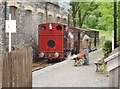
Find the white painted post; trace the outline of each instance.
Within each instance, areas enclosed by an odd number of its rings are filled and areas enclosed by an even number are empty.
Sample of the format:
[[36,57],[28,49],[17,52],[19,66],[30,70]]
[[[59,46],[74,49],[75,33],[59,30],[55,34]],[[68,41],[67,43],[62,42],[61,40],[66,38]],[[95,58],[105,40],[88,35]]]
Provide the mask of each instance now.
[[112,50],[114,50],[114,31],[112,31]]
[[9,52],[11,52],[11,33],[15,33],[16,31],[16,20],[11,20],[11,14],[9,14],[9,20],[6,20],[6,32],[9,33],[9,46],[8,44],[9,48]]
[[11,52],[11,32],[9,32],[9,52]]
[[[11,52],[11,32],[9,32],[9,52]],[[9,14],[9,21],[11,21],[11,14]]]

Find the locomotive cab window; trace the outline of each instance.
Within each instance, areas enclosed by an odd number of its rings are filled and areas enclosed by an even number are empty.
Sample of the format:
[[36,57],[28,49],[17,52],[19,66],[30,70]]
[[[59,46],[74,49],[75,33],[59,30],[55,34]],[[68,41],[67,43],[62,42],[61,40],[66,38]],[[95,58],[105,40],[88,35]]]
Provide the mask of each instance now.
[[44,31],[46,30],[46,26],[41,26],[41,30]]
[[60,25],[59,24],[56,28],[56,30],[61,31],[62,30],[62,26]]

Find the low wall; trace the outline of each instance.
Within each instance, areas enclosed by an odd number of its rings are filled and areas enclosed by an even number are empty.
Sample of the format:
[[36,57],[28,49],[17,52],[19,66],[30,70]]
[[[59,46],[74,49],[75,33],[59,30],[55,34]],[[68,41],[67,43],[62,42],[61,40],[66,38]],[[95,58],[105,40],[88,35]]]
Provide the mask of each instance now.
[[119,47],[115,49],[114,49],[109,57],[104,60],[107,62],[107,69],[109,73],[109,86],[112,87],[119,87],[120,89],[120,47]]

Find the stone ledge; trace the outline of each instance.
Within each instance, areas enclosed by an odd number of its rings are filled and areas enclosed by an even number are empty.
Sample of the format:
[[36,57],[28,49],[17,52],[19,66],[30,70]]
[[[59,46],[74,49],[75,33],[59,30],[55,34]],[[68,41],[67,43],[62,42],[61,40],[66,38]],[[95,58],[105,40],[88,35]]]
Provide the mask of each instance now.
[[44,10],[40,8],[38,9],[37,10],[38,14],[39,12],[44,14],[45,12],[45,10]]
[[56,17],[60,17],[61,19],[61,15],[60,14],[56,14]]
[[115,53],[105,59],[105,62],[108,62],[117,57],[120,56],[120,52],[116,52],[118,53]]
[[25,5],[24,8],[25,10],[29,10],[33,12],[34,10],[34,8],[33,7],[29,5]]
[[19,4],[18,6],[17,2],[8,2],[7,6],[8,5],[9,6],[13,6],[17,8],[19,8]]
[[114,69],[118,68],[120,65],[120,61],[119,63],[120,59],[119,61],[120,54],[119,49],[120,47],[117,48],[112,51],[112,52],[110,56],[105,59],[105,62],[107,62],[107,71],[112,71]]
[[69,18],[67,16],[63,16],[63,18],[67,20]]
[[48,15],[50,15],[54,16],[54,13],[49,11],[48,10]]

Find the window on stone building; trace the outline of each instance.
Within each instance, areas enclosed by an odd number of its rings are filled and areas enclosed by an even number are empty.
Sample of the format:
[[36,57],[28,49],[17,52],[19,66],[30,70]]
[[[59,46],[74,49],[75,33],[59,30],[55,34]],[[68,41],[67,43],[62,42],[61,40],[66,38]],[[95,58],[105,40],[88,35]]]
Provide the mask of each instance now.
[[25,13],[25,30],[27,33],[33,30],[31,28],[32,22],[32,12],[30,10],[26,10]]
[[30,40],[32,36],[32,31],[33,33],[32,28],[32,12],[30,10],[26,10],[25,13],[25,43],[27,43],[27,44],[31,42],[31,40]]
[[11,19],[14,20],[16,20],[16,9],[18,8],[11,6],[10,7]]
[[63,23],[67,24],[67,19],[65,18],[63,18]]
[[[18,25],[18,9],[14,6],[10,6],[10,10],[11,18],[12,20],[16,20],[16,28]],[[14,32],[11,36],[12,40],[11,43],[12,45],[16,45],[18,41],[17,42],[17,37],[18,37]]]
[[61,21],[60,17],[57,17],[57,23],[60,23],[60,19]]
[[[16,23],[18,23],[18,9],[15,6],[10,6],[10,13],[11,13],[11,18],[12,20],[16,20]],[[16,24],[17,25],[17,24]]]
[[52,16],[53,15],[48,15],[48,22],[51,23],[53,21]]
[[43,13],[39,12],[38,15],[38,24],[43,23]]

